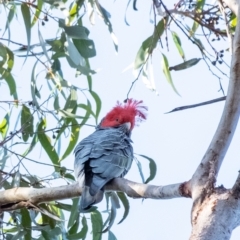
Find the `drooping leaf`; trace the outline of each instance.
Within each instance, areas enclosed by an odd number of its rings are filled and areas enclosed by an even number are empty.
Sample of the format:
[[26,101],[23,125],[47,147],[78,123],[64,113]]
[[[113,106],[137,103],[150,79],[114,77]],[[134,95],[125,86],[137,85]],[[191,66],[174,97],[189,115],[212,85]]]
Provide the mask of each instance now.
[[7,18],[5,29],[3,34],[2,35],[3,37],[6,31],[7,29],[8,31],[8,40],[12,39],[11,38],[10,33],[10,23],[11,23],[13,18],[16,13],[16,5],[14,4],[10,6]]
[[79,198],[76,198],[72,199],[72,205],[71,212],[68,223],[68,228],[71,228],[74,224],[77,219],[78,217],[79,219],[79,215],[78,208]]
[[125,220],[129,213],[130,207],[129,202],[125,194],[126,193],[121,192],[117,192],[117,194],[124,207],[124,213],[122,219],[117,223],[119,224],[123,222]]
[[29,147],[27,149],[22,155],[24,156],[28,156],[26,155],[29,154],[33,149],[36,145],[36,144],[38,141],[38,139],[37,134],[35,134],[31,142]]
[[[200,12],[201,13],[205,3],[205,0],[197,0],[196,3],[195,11],[197,15],[198,14],[201,18]],[[190,32],[190,36],[194,36],[197,29],[198,29],[199,25],[200,24],[196,21],[194,21],[192,28]]]
[[77,93],[76,89],[72,88],[71,88],[69,96],[65,104],[64,109],[66,111],[70,113],[72,113],[74,108],[76,107],[77,103],[77,98],[78,100]]
[[59,27],[63,28],[68,36],[71,38],[76,39],[83,39],[88,40],[89,31],[86,27],[74,25],[75,26],[66,26],[63,19],[59,19]]
[[46,123],[47,123],[45,118],[43,118],[39,124],[37,130],[38,133],[37,133],[39,141],[44,149],[48,155],[50,159],[55,166],[55,172],[56,170],[58,173],[59,169],[60,168],[56,167],[56,166],[60,166],[58,159],[59,160],[58,154],[56,152],[55,148],[51,145],[51,141],[49,137],[45,134],[44,130],[46,129]]
[[18,98],[16,88],[16,84],[14,79],[12,75],[9,71],[4,69],[0,67],[0,74],[1,76],[7,83],[10,91],[10,95],[13,96],[14,100],[18,101]]
[[27,233],[24,235],[24,239],[26,240],[30,240],[32,239],[31,228],[31,220],[29,212],[26,208],[22,208],[21,211],[21,224],[24,229],[24,231]]
[[110,231],[108,233],[108,240],[117,240],[116,236]]
[[14,55],[12,51],[6,46],[4,44],[0,43],[0,56],[2,60],[0,60],[0,68],[4,70],[1,71],[7,70],[6,71],[10,73],[13,67],[14,63]]
[[[22,230],[19,231],[18,230],[16,235],[7,234],[6,240],[12,239],[10,240],[16,240],[23,239],[23,237],[28,233],[26,231]],[[7,237],[10,236],[9,238]],[[17,227],[16,229],[18,229]]]
[[83,216],[82,219],[81,224],[82,222],[82,227],[80,231],[81,232],[79,232],[75,234],[69,235],[68,238],[69,240],[84,239],[82,240],[86,239],[87,231],[88,233],[88,228],[87,221],[85,216]]
[[146,179],[145,184],[149,183],[149,182],[155,178],[157,170],[157,166],[154,160],[151,158],[144,155],[139,154],[139,156],[143,157],[144,158],[149,161],[149,169],[150,173],[148,178]]
[[143,42],[138,52],[134,62],[134,69],[138,69],[139,68],[144,64],[145,64],[149,56],[149,54],[150,56],[155,48],[156,48],[158,40],[159,40],[163,33],[168,19],[166,18],[162,18],[164,19],[160,20],[155,28],[153,35],[149,37],[144,41]]
[[68,232],[68,235],[75,235],[77,232],[79,228],[80,222],[80,214],[78,218],[77,217],[75,223],[72,225]]
[[84,119],[84,117],[82,116],[78,116],[80,115],[73,114],[67,111],[63,110],[59,110],[59,112],[58,112],[61,117],[66,118],[75,118]]
[[31,77],[31,94],[33,102],[33,105],[37,107],[38,109],[39,107],[39,105],[36,97],[40,98],[41,97],[36,85],[36,72],[35,74],[36,68],[38,61],[36,61],[33,67]]
[[72,127],[71,125],[71,130],[69,142],[68,146],[63,155],[59,160],[60,161],[62,161],[64,159],[71,153],[78,141],[80,130],[80,126],[79,126],[77,121],[75,120],[77,119],[72,118],[71,121]]
[[180,64],[170,67],[169,66],[169,71],[173,70],[177,71],[186,69],[191,67],[197,64],[201,59],[202,58],[194,58],[189,60],[188,60]]
[[42,0],[37,0],[37,9],[36,7],[35,13],[33,17],[32,24],[31,22],[31,26],[32,28],[37,21],[38,21],[39,17],[40,14],[42,10],[43,2]]
[[48,209],[44,207],[40,206],[36,207],[38,208],[34,208],[36,212],[37,211],[43,213],[43,214],[52,219],[56,221],[63,221],[59,216],[58,212],[54,211],[56,212],[53,212],[53,207],[48,206]]
[[230,26],[232,31],[235,31],[237,23],[237,19],[236,15],[232,12],[230,19]]
[[2,120],[1,119],[0,126],[0,132],[2,136],[3,140],[5,138],[9,127],[9,114],[8,112]]
[[139,172],[141,178],[143,183],[145,182],[143,173],[142,168],[141,162],[136,158],[134,158],[138,168]]
[[22,137],[25,142],[28,140],[29,136],[33,136],[33,117],[30,110],[27,106],[23,104],[21,114],[21,121],[22,133]]
[[24,2],[24,3],[21,4],[21,8],[22,14],[24,21],[27,37],[27,44],[28,42],[27,51],[27,56],[28,54],[31,41],[31,17],[30,13],[29,6],[28,4]]
[[111,206],[111,210],[109,214],[110,214],[109,217],[109,221],[108,225],[106,229],[102,230],[102,233],[104,233],[110,230],[115,220],[117,213],[117,209],[121,207],[120,206],[118,198],[116,193],[115,192],[111,192],[110,194]]
[[106,25],[107,26],[110,33],[111,37],[112,38],[116,53],[117,51],[118,53],[118,41],[116,36],[113,31],[113,28],[111,22],[109,18],[111,17],[109,12],[103,7],[101,5],[98,1],[95,1],[96,6]]
[[103,222],[102,217],[100,212],[96,210],[95,210],[91,212],[91,218],[92,228],[93,240],[101,240],[102,238],[102,232],[101,234],[102,230]]
[[87,40],[83,39],[73,39],[73,42],[75,46],[81,55],[85,58],[91,58],[96,56],[96,52],[95,45],[93,41],[94,40],[86,39]]
[[152,42],[152,38],[150,37],[146,39],[142,44],[140,48],[137,53],[134,63],[134,69],[138,69],[139,68],[144,64],[145,64],[149,56],[149,48]]
[[44,54],[50,65],[51,63],[52,65],[52,62],[48,54],[48,52],[46,48],[47,43],[45,41],[41,33],[40,28],[38,28],[38,35],[40,43],[41,46]]
[[185,55],[181,45],[181,41],[179,37],[176,32],[172,31],[171,34],[172,32],[172,37],[176,47],[177,47],[177,49],[180,55],[183,59],[184,61],[185,59]]
[[93,91],[89,91],[93,98],[94,98],[96,105],[96,110],[95,114],[96,122],[97,123],[99,115],[101,108],[101,100],[97,93]]
[[180,96],[180,95],[176,89],[173,83],[171,75],[169,70],[169,66],[168,61],[165,55],[163,53],[162,55],[162,69],[166,78],[168,82],[172,87],[175,92]]

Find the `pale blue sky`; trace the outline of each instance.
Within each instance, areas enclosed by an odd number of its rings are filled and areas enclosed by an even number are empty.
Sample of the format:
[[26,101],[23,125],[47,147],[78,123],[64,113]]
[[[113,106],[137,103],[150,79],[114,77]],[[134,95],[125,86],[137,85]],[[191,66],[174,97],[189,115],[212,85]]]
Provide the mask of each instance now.
[[[166,40],[162,39],[164,50],[159,47],[154,53],[153,59],[154,79],[159,96],[147,89],[140,78],[135,85],[129,97],[144,101],[149,108],[148,120],[133,130],[132,138],[134,143],[134,149],[136,153],[147,155],[155,160],[158,166],[157,177],[150,183],[156,185],[163,185],[181,182],[190,179],[203,156],[209,144],[218,124],[224,104],[223,102],[189,110],[168,114],[163,114],[176,107],[205,101],[223,96],[219,91],[218,79],[211,74],[202,60],[198,65],[186,71],[172,72],[173,81],[181,97],[175,94],[166,80],[161,69],[161,52],[164,52],[169,59],[169,64],[174,65],[182,61],[172,42],[170,34],[168,34],[170,52],[166,52]],[[97,51],[97,57],[90,60],[93,69],[102,69],[93,78],[93,88],[101,96],[102,104],[101,118],[114,106],[117,100],[123,101],[134,78],[131,70],[122,73],[124,69],[132,63],[141,44],[153,32],[153,26],[149,20],[151,2],[137,1],[138,12],[133,11],[130,5],[127,16],[130,27],[124,23],[124,13],[127,2],[117,1],[115,3],[107,1],[101,1],[104,7],[111,13],[113,28],[119,42],[119,53],[115,54],[113,45],[107,29],[103,22],[96,15],[96,25],[92,28],[85,17],[84,22],[90,29],[90,38],[94,39]],[[152,239],[168,240],[177,239],[181,240],[188,239],[191,230],[190,217],[192,200],[183,198],[171,200],[130,200],[131,206],[128,218],[120,225],[113,224],[112,230],[119,240],[136,239],[141,240]],[[238,126],[231,146],[222,167],[218,178],[217,185],[222,184],[230,189],[236,179],[240,165],[240,130]],[[14,70],[16,81],[22,81],[19,90],[20,99],[28,100],[29,89],[21,93],[22,89],[28,87],[33,62],[28,61],[23,67],[20,63],[22,59],[16,60],[19,64]],[[201,56],[192,43],[180,34],[187,59]],[[80,87],[85,83],[84,76],[76,79],[74,70],[68,69],[64,76],[66,80],[70,81]],[[125,178],[135,181],[142,182],[135,163]],[[73,168],[74,155],[70,155],[63,163],[69,168]],[[80,139],[90,134],[94,129],[86,127],[80,134]],[[239,240],[240,228],[233,232],[232,240]],[[1,85],[0,92],[0,101],[8,97]],[[148,176],[147,162],[141,159],[145,176]],[[228,82],[227,78],[218,73],[223,78],[222,83],[226,92]],[[45,30],[45,37],[53,30],[47,25],[40,30]],[[218,45],[219,50],[228,48],[227,41]],[[39,173],[40,169],[31,164],[33,172]],[[116,222],[122,218],[122,211],[119,209]],[[25,34],[24,28],[19,41],[24,42]],[[12,26],[12,36],[19,34]],[[41,161],[46,157],[45,152],[41,152]],[[51,173],[52,169],[44,171],[44,175]],[[229,69],[221,67],[229,76]],[[100,210],[104,210],[104,203],[100,205]],[[226,56],[226,61],[230,62],[230,58]],[[37,38],[32,40],[33,43],[38,41]],[[0,22],[4,15],[0,14]],[[173,30],[177,31],[174,26]]]

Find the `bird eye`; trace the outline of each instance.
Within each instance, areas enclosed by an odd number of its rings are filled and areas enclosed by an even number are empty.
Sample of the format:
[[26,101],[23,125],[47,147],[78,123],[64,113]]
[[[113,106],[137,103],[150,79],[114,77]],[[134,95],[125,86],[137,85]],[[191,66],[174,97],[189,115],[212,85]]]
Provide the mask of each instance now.
[[119,119],[118,118],[115,119],[118,123]]

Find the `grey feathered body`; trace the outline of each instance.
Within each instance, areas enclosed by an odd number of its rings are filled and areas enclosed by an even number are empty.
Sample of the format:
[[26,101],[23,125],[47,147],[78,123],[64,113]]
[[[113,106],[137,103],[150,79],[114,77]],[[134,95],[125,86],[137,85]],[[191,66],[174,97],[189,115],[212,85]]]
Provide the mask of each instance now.
[[130,134],[125,124],[123,124],[115,128],[106,128],[98,127],[96,131],[80,142],[75,149],[75,161],[74,166],[76,179],[78,179],[79,184],[84,187],[80,203],[80,211],[84,211],[91,207],[91,205],[98,203],[103,199],[104,187],[112,178],[123,177],[127,173],[131,166],[133,158],[133,150],[131,143]]

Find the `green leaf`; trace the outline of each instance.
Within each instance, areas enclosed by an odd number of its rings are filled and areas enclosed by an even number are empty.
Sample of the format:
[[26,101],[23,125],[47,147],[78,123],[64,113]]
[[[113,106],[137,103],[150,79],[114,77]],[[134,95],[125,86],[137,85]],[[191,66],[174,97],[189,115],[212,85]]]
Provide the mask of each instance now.
[[25,26],[27,37],[27,41],[28,45],[27,50],[27,56],[29,51],[31,39],[31,17],[29,7],[27,3],[22,3],[21,6],[22,15],[24,20]]
[[66,34],[71,38],[76,39],[83,39],[88,40],[89,30],[86,28],[82,26],[76,26],[78,25],[72,26],[66,26],[64,22],[64,20],[60,19],[59,20],[59,27],[63,28],[64,29]]
[[38,61],[36,61],[33,67],[31,77],[31,92],[33,103],[33,105],[37,107],[38,109],[39,107],[39,105],[36,97],[41,98],[40,94],[36,86],[36,81],[35,77],[36,78],[35,74],[36,68]]
[[117,240],[116,236],[110,231],[108,233],[108,240]]
[[[69,235],[75,235],[76,234],[80,224],[80,215],[78,218],[77,217],[75,222],[71,227],[68,232]],[[78,237],[77,239],[79,239]]]
[[5,80],[7,83],[10,91],[10,95],[14,97],[14,101],[15,99],[17,102],[18,98],[16,88],[16,84],[14,79],[11,73],[8,71],[0,67],[0,73],[3,79],[5,79]]
[[112,24],[111,23],[109,19],[110,15],[106,9],[102,7],[98,1],[95,1],[96,6],[98,10],[106,25],[107,26],[110,33],[111,37],[112,38],[116,53],[117,51],[118,53],[118,42],[117,38],[114,33],[113,30]]
[[28,140],[29,136],[33,136],[33,117],[31,113],[29,108],[25,105],[23,103],[21,114],[21,123],[22,133],[22,137],[25,142]]
[[76,115],[64,110],[59,110],[59,115],[64,118],[74,118],[85,119],[83,118],[85,117],[81,116]]
[[[88,76],[87,74],[88,87],[90,92],[92,89],[92,78],[90,74]],[[90,64],[88,59],[86,59],[86,67],[89,67],[87,68],[91,69]]]
[[35,23],[39,20],[40,13],[42,12],[43,1],[41,0],[37,0],[37,5],[35,13],[33,17],[32,24],[31,22],[31,27],[33,27]]
[[78,233],[70,235],[68,237],[69,240],[85,239],[88,231],[88,227],[86,218],[84,215],[82,218],[81,224],[82,222],[82,229]]
[[2,35],[3,37],[6,31],[7,29],[8,31],[8,35],[9,39],[8,40],[12,39],[11,38],[10,33],[10,24],[13,18],[16,13],[16,5],[14,4],[11,6],[10,6],[8,15],[5,28],[4,33]]
[[[201,16],[200,13],[201,13],[205,3],[205,0],[197,0],[196,2],[196,6],[195,10],[196,14],[199,14],[197,15]],[[190,32],[190,36],[194,36],[197,29],[198,29],[199,25],[199,23],[195,21],[194,22],[192,28]],[[198,20],[201,21],[201,19]]]
[[[66,41],[65,37],[62,36],[61,39],[53,40],[46,40],[47,43],[52,47],[52,51],[59,53],[64,52],[64,42]],[[53,60],[53,57],[52,58]]]
[[102,238],[102,230],[103,222],[102,217],[100,212],[96,210],[95,210],[91,212],[91,218],[92,228],[93,240],[101,240]]
[[78,208],[79,208],[78,206],[79,202],[79,198],[76,198],[72,199],[73,204],[72,202],[72,205],[71,212],[68,223],[68,228],[71,228],[74,224],[77,219],[78,217],[79,219],[79,213]]
[[139,68],[144,64],[145,64],[149,56],[149,48],[152,42],[152,38],[150,37],[146,39],[142,44],[140,48],[137,53],[134,63],[134,69],[138,69]]
[[111,204],[111,209],[109,217],[109,223],[106,229],[105,229],[101,232],[104,233],[110,230],[112,226],[114,223],[117,213],[117,209],[121,207],[120,206],[118,198],[116,193],[115,192],[111,192],[110,194]]
[[89,91],[93,98],[94,98],[96,105],[96,113],[95,111],[96,125],[98,120],[98,119],[101,109],[101,100],[99,96],[98,96],[96,92],[92,91]]
[[60,216],[59,212],[53,210],[56,210],[52,207],[54,206],[49,205],[48,208],[42,207],[43,206],[38,206],[38,208],[34,209],[42,213],[48,217],[49,218],[53,220],[60,221],[64,221],[58,216]]
[[149,166],[150,174],[146,181],[145,182],[146,185],[148,183],[155,178],[157,170],[157,166],[154,160],[151,158],[144,155],[139,154],[139,156],[140,156],[148,160],[149,162]]
[[72,88],[71,88],[69,96],[65,104],[64,109],[66,111],[70,113],[72,113],[74,108],[76,107],[77,103],[77,98],[78,100],[77,93],[76,89]]
[[21,224],[24,229],[24,230],[26,233],[24,237],[25,240],[30,240],[32,239],[31,230],[31,220],[29,212],[26,208],[23,208],[19,211],[21,211]]
[[237,19],[236,15],[232,12],[230,19],[230,26],[232,31],[236,31],[235,30],[237,23]]
[[180,55],[183,59],[184,61],[185,59],[185,57],[184,52],[181,45],[181,41],[179,37],[176,32],[172,32],[174,31],[170,32],[172,33],[172,37],[175,44]]
[[48,155],[53,164],[56,165],[55,168],[55,171],[59,172],[59,168],[57,167],[56,166],[60,166],[59,161],[58,163],[59,158],[54,147],[51,145],[51,141],[49,137],[45,134],[46,124],[46,119],[44,118],[39,124],[37,130],[37,132],[38,138],[42,146]]
[[180,96],[180,95],[176,89],[173,83],[169,69],[169,66],[168,61],[165,55],[163,53],[162,55],[162,69],[167,80],[172,87],[175,92]]
[[[56,226],[56,220],[55,220],[44,213],[42,212],[41,217],[42,215],[42,225],[49,225],[51,229],[54,229]],[[40,205],[42,211],[43,208],[44,209],[47,211],[51,211],[49,209],[49,205],[45,203]],[[41,232],[45,235],[47,235],[43,233],[44,231]]]
[[71,153],[78,141],[80,131],[80,127],[77,122],[75,118],[71,119],[71,125],[72,123],[70,137],[68,146],[65,152],[61,158],[58,160],[61,161],[64,159]]
[[2,57],[2,60],[0,62],[0,68],[7,71],[7,72],[11,72],[12,69],[14,64],[14,55],[12,51],[7,47],[1,43],[0,44],[0,57]]
[[46,44],[47,44],[42,36],[39,26],[38,29],[38,35],[40,43],[41,46],[44,54],[49,63],[52,64],[52,62],[49,56],[46,48]]
[[59,100],[58,94],[56,94],[54,99],[54,103],[53,106],[54,104],[54,109],[57,111],[60,109]]
[[134,65],[134,69],[137,69],[141,67],[147,60],[150,54],[152,54],[153,51],[156,47],[159,40],[163,33],[168,19],[167,18],[163,18],[163,19],[159,21],[156,27],[155,27],[153,35],[147,38],[142,44],[139,50],[135,59]]
[[183,63],[170,67],[169,66],[169,71],[173,70],[177,71],[186,69],[191,67],[197,64],[201,59],[202,58],[193,58],[195,59],[191,59],[187,61],[186,61]]
[[73,42],[75,46],[79,52],[84,58],[88,58],[95,57],[96,55],[96,51],[95,46],[93,40],[87,39],[88,40],[80,39],[73,39]]
[[36,144],[38,141],[38,139],[37,134],[35,134],[32,141],[30,145],[27,149],[23,154],[23,156],[27,156],[27,154],[29,154],[33,149],[36,145]]
[[[10,235],[13,237],[9,238],[7,237],[6,240],[11,239],[11,240],[15,240],[24,239],[22,238],[27,232],[23,230],[18,231],[20,230],[18,230],[16,235],[12,236],[14,235]],[[9,234],[7,234],[8,237]]]
[[145,182],[143,173],[142,168],[141,162],[136,158],[135,159],[139,172],[140,175],[143,183]]
[[118,224],[122,223],[126,218],[128,216],[130,208],[129,202],[125,194],[126,193],[121,192],[117,192],[117,194],[124,207],[124,213],[122,218],[119,222]]
[[0,132],[1,134],[3,139],[5,138],[9,127],[9,114],[8,112],[0,123]]

